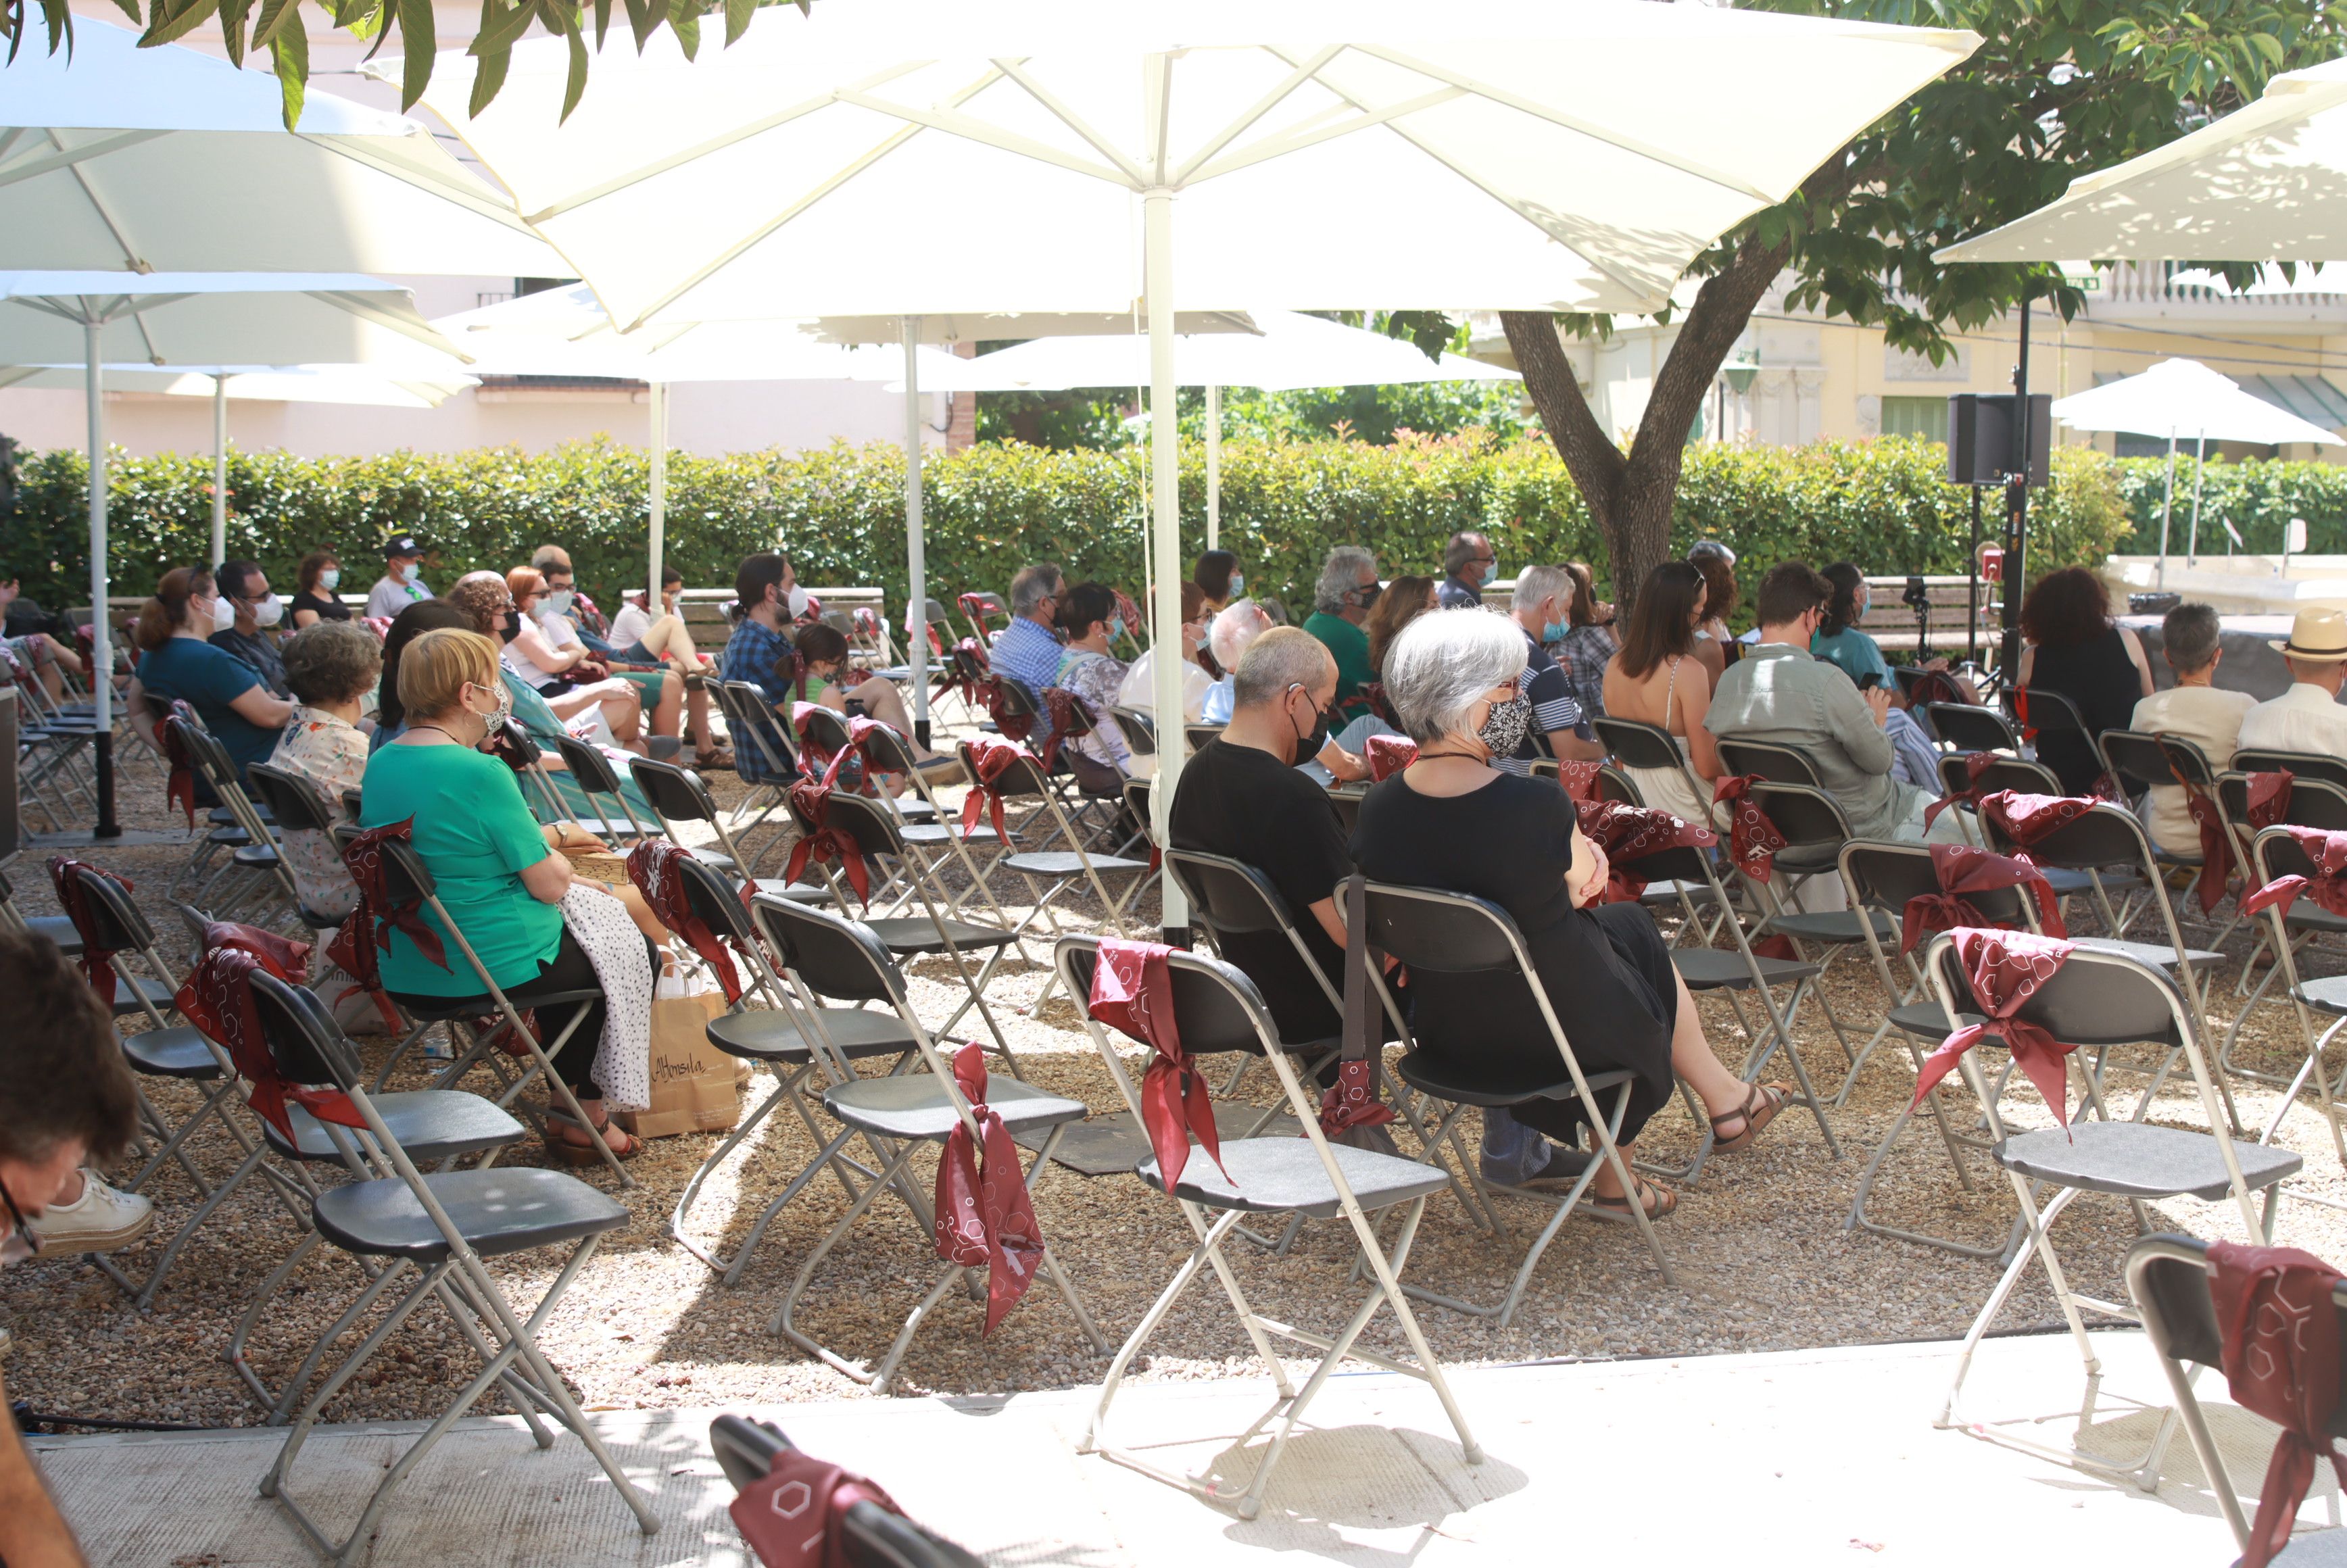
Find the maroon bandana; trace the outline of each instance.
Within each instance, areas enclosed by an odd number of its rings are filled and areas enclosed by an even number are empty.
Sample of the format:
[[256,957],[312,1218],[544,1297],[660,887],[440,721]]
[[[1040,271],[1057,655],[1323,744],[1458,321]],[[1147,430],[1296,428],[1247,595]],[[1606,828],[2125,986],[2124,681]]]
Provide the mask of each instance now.
[[1751,796],[1752,786],[1768,781],[1757,775],[1724,776],[1716,784],[1714,804],[1730,806],[1730,858],[1747,876],[1765,882],[1772,873],[1774,853],[1788,846],[1788,842]]
[[999,845],[1007,846],[1011,843],[1004,817],[1005,795],[997,782],[1022,758],[1032,759],[1033,754],[1018,743],[983,736],[962,743],[960,750],[965,767],[976,781],[964,800],[961,827],[966,841],[978,825],[981,810],[989,816]]
[[1365,743],[1364,755],[1373,782],[1382,782],[1405,769],[1416,761],[1418,754],[1417,743],[1402,735],[1378,734],[1369,737]]
[[1988,1034],[2000,1036],[2065,1129],[2069,1125],[2065,1058],[2076,1048],[2058,1041],[2041,1026],[2014,1020],[2012,1015],[2065,965],[2076,947],[2067,940],[2025,933],[1962,927],[1953,932],[1959,958],[1970,978],[1973,995],[1991,1013],[1988,1021],[1955,1030],[1922,1064],[1911,1110],[1955,1067],[1963,1054]]
[[288,1103],[300,1103],[320,1121],[354,1128],[364,1127],[364,1119],[341,1091],[297,1085],[282,1077],[263,1033],[250,977],[263,968],[280,979],[297,985],[303,980],[310,945],[292,942],[248,926],[215,921],[204,929],[204,956],[179,989],[174,1003],[191,1024],[226,1050],[248,1086],[247,1104],[291,1141],[293,1137]]
[[389,1030],[396,1036],[405,1027],[381,982],[378,949],[387,950],[394,928],[405,932],[424,957],[445,969],[449,968],[441,938],[419,917],[420,899],[396,905],[390,898],[382,846],[386,842],[412,842],[413,818],[359,833],[343,847],[343,859],[359,894],[359,903],[329,944],[328,958],[358,983],[336,1002],[358,990],[370,995]]
[[868,1479],[788,1448],[776,1455],[767,1474],[743,1488],[729,1505],[730,1515],[764,1568],[851,1568],[842,1521],[854,1503],[868,1501],[900,1517],[903,1512],[887,1492]]
[[2253,915],[2277,904],[2285,918],[2297,897],[2310,893],[2321,907],[2332,913],[2347,917],[2347,834],[2292,826],[2289,835],[2317,868],[2316,877],[2289,874],[2242,897],[2239,907],[2244,916]]
[[1609,858],[1609,875],[1603,902],[1635,902],[1645,891],[1646,880],[1625,873],[1623,866],[1674,846],[1708,847],[1717,843],[1717,834],[1707,827],[1658,809],[1635,806],[1618,801],[1579,802],[1576,806],[1581,831]]
[[984,1103],[989,1080],[980,1045],[965,1045],[952,1062],[955,1081],[970,1107],[979,1132],[974,1139],[969,1125],[957,1118],[940,1160],[934,1194],[938,1256],[964,1267],[988,1267],[988,1307],[983,1333],[989,1334],[1029,1290],[1042,1255],[1042,1243],[1017,1148],[999,1113]]
[[1204,1076],[1182,1047],[1174,1012],[1168,947],[1105,938],[1101,942],[1088,1003],[1092,1018],[1154,1049],[1142,1091],[1143,1117],[1167,1192],[1172,1193],[1188,1162],[1190,1136],[1194,1133],[1210,1159],[1221,1169],[1218,1132]]
[[[196,804],[195,785],[192,762],[182,739],[172,725],[167,723],[159,726],[163,752],[167,762],[167,804],[179,805],[190,828],[194,826]],[[192,723],[198,722],[193,708],[181,700],[171,702],[171,714]]]
[[54,891],[83,945],[77,962],[101,1001],[111,1009],[117,996],[117,978],[110,960],[116,949],[105,946],[98,938],[96,914],[88,906],[77,874],[85,869],[104,877],[128,893],[135,885],[92,864],[56,855],[46,862]]
[[1325,1135],[1336,1139],[1354,1128],[1378,1125],[1395,1121],[1396,1112],[1378,1097],[1370,1060],[1344,1060],[1339,1066],[1337,1081],[1324,1092],[1318,1118]]
[[1981,751],[1965,753],[1964,762],[1967,772],[1966,787],[1930,804],[1925,809],[1924,821],[1926,828],[1932,825],[1941,813],[1960,804],[1969,804],[1977,808],[1982,797],[1980,781],[1983,774],[1999,761],[2006,760],[1994,752]]
[[1595,797],[1596,782],[1603,764],[1589,761],[1561,760],[1558,774],[1560,786],[1570,798],[1577,803],[1592,802]]
[[2209,1288],[2219,1321],[2223,1368],[2232,1397],[2242,1407],[2278,1424],[2282,1430],[2270,1458],[2241,1568],[2261,1568],[2289,1543],[2295,1516],[2313,1478],[2317,1458],[2328,1458],[2342,1483],[2347,1483],[2347,1464],[2334,1450],[2328,1426],[2339,1396],[2340,1341],[2332,1291],[2342,1276],[2322,1261],[2296,1248],[2213,1243],[2207,1253],[2214,1270]]
[[1964,896],[2021,886],[2031,889],[2045,932],[2057,939],[2068,937],[2052,890],[2043,873],[2025,855],[2009,857],[1966,845],[1932,845],[1930,856],[1941,891],[1910,898],[1902,913],[1901,953],[1909,953],[1928,932],[1968,927],[1985,928],[1998,927]]
[[685,939],[688,946],[707,963],[716,976],[729,1004],[738,1002],[743,990],[732,956],[712,928],[695,913],[678,863],[692,858],[690,853],[662,839],[645,839],[631,849],[625,860],[627,874],[661,925]]
[[2091,812],[2101,802],[2096,797],[2051,796],[2005,790],[1990,793],[1977,803],[1981,816],[2022,847],[2032,846],[2060,828]]

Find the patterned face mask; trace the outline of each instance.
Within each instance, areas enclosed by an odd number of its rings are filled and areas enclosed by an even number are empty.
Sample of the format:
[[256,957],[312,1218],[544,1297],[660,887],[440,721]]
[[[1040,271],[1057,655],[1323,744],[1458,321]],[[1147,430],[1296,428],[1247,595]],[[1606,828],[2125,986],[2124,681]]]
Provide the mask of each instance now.
[[1493,703],[1484,723],[1478,732],[1478,737],[1496,758],[1514,756],[1529,733],[1530,714],[1529,703],[1520,693],[1504,702]]

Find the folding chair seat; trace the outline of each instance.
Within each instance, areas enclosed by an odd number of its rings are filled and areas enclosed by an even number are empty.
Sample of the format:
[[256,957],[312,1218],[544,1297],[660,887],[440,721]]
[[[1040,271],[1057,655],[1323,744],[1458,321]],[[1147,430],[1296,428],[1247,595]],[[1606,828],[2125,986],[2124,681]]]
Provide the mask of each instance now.
[[[1150,995],[1150,1007],[1168,1007],[1184,1055],[1243,1052],[1269,1059],[1304,1137],[1252,1137],[1221,1141],[1214,1159],[1203,1148],[1192,1151],[1175,1180],[1167,1182],[1154,1152],[1136,1168],[1144,1184],[1175,1198],[1196,1245],[1113,1359],[1080,1450],[1099,1453],[1212,1502],[1233,1504],[1240,1518],[1254,1518],[1286,1441],[1327,1378],[1348,1358],[1425,1381],[1434,1390],[1471,1465],[1483,1458],[1399,1284],[1429,1197],[1446,1184],[1444,1175],[1413,1161],[1330,1142],[1321,1128],[1317,1093],[1308,1092],[1282,1049],[1267,1009],[1248,978],[1228,964],[1195,954],[1170,950],[1165,957],[1166,996]],[[1125,1372],[1204,1269],[1220,1281],[1234,1312],[1275,1382],[1276,1399],[1232,1446],[1244,1450],[1276,1419],[1279,1423],[1243,1489],[1226,1491],[1207,1475],[1184,1475],[1103,1443],[1107,1420]],[[1319,1335],[1260,1315],[1251,1307],[1221,1249],[1249,1214],[1282,1213],[1319,1219],[1343,1215],[1352,1227],[1360,1268],[1373,1276],[1357,1308],[1334,1336]],[[1071,936],[1056,945],[1057,968],[1133,1119],[1145,1120],[1142,1096],[1088,1002],[1101,954],[1100,938]],[[1390,1310],[1410,1349],[1410,1362],[1362,1349],[1358,1340],[1381,1305]],[[1273,1343],[1273,1335],[1320,1351],[1323,1358],[1300,1387],[1292,1379]],[[1401,1208],[1400,1230],[1389,1252],[1380,1240],[1372,1215]]]
[[[2135,958],[2083,946],[2015,938],[2034,945],[2009,960],[1997,951],[2001,933],[1960,930],[1934,937],[1922,962],[1932,989],[1947,1012],[2003,1019],[2051,1040],[2062,1100],[2067,1102],[2071,1058],[2077,1050],[2139,1040],[2171,1047],[2184,1056],[2211,1131],[2200,1133],[2143,1121],[2157,1085],[2147,1085],[2135,1120],[2114,1121],[2103,1105],[2095,1073],[2082,1070],[2084,1101],[2074,1119],[2066,1103],[2048,1106],[2065,1125],[2026,1131],[2009,1125],[1999,1092],[1969,1050],[1954,1063],[1978,1101],[1992,1141],[1991,1156],[2004,1172],[2016,1199],[2027,1245],[2018,1248],[1969,1330],[1937,1424],[2138,1481],[2158,1448],[2131,1460],[2094,1453],[2080,1445],[2094,1422],[2102,1371],[2081,1310],[2126,1320],[2135,1316],[2127,1306],[2098,1299],[2073,1288],[2051,1235],[2054,1223],[2080,1194],[2091,1192],[2127,1197],[2147,1230],[2145,1201],[2189,1195],[2213,1203],[2233,1198],[2252,1238],[2270,1242],[2280,1183],[2299,1171],[2303,1162],[2295,1153],[2239,1143],[2224,1131],[2229,1121],[2202,1052],[2199,1009],[2169,974]],[[2001,1429],[2043,1422],[1966,1419],[1959,1405],[1977,1350],[2034,1260],[2041,1264],[2083,1365],[2086,1384],[2073,1446],[2059,1450]],[[2037,1194],[2043,1186],[2057,1189],[2041,1212]],[[2088,1105],[2103,1114],[2085,1120]]]
[[[2347,974],[2307,979],[2300,972],[2297,958],[2313,935],[2347,928],[2347,923],[2306,897],[2268,905],[2261,910],[2262,945],[2278,955],[2273,968],[2250,999],[2253,1006],[2278,976],[2294,1007],[2303,1054],[2291,1078],[2230,1064],[2229,1059],[2248,1010],[2229,1029],[2219,1071],[2284,1085],[2284,1092],[2259,1142],[2269,1144],[2311,1080],[2342,1165],[2347,1167],[2347,1131],[2342,1127],[2340,1077],[2324,1070],[2323,1057],[2347,1019]],[[2327,880],[2321,867],[2293,835],[2294,824],[2281,824],[2260,830],[2252,841],[2250,861],[2258,888],[2269,886],[2283,876],[2298,876],[2314,884]],[[2317,1036],[2312,1015],[2318,1014],[2333,1020]],[[2315,831],[2347,832],[2346,825]],[[2327,803],[2321,809],[2326,816],[2336,807]]]
[[[1124,912],[1150,868],[1148,862],[1114,855],[1094,855],[1086,850],[1038,760],[1021,752],[990,779],[983,776],[975,749],[965,742],[960,753],[973,786],[998,801],[1035,798],[1054,825],[1054,836],[1069,846],[1062,850],[1008,848],[989,869],[998,866],[1019,874],[1030,890],[1033,907],[1017,929],[1021,933],[1040,917],[1055,935],[1060,928],[1051,907],[1062,893],[1080,884],[1087,885],[1100,902],[1108,921],[1121,936],[1126,934]],[[1133,876],[1122,897],[1111,897],[1102,877],[1109,876]]]
[[705,784],[696,773],[672,763],[640,759],[630,770],[670,841],[682,845],[674,825],[679,822],[705,822],[717,835],[720,848],[691,847],[686,850],[694,859],[760,891],[803,901],[829,902],[832,891],[818,884],[791,883],[782,878],[748,878],[743,868],[747,861],[733,835],[727,830]]
[[[443,1436],[492,1386],[504,1389],[541,1449],[555,1441],[540,1417],[547,1414],[579,1436],[647,1535],[658,1530],[657,1518],[605,1447],[534,1337],[608,1233],[627,1222],[626,1207],[568,1174],[545,1169],[508,1168],[421,1173],[364,1086],[357,1057],[314,995],[257,969],[249,981],[266,1043],[286,1082],[327,1085],[339,1095],[348,1142],[370,1176],[322,1191],[312,1209],[321,1241],[381,1270],[367,1295],[378,1299],[412,1274],[415,1281],[303,1403],[259,1491],[280,1502],[293,1523],[332,1563],[349,1564],[364,1553],[394,1492]],[[438,1300],[481,1364],[481,1369],[386,1471],[346,1537],[337,1541],[289,1494],[292,1470],[321,1411],[426,1300]],[[527,1318],[509,1303],[484,1259],[566,1246],[570,1249]]]
[[[1413,971],[1484,974],[1492,991],[1519,991],[1530,998],[1558,1053],[1560,1072],[1532,1084],[1476,1078],[1472,1064],[1447,1056],[1425,1056],[1378,968],[1369,972],[1388,1017],[1408,1049],[1393,1070],[1404,1083],[1447,1106],[1430,1129],[1406,1106],[1405,1118],[1421,1139],[1423,1162],[1448,1172],[1440,1152],[1447,1143],[1458,1157],[1466,1184],[1483,1204],[1486,1217],[1505,1234],[1487,1195],[1491,1188],[1460,1138],[1460,1120],[1468,1107],[1518,1106],[1540,1101],[1577,1101],[1596,1144],[1594,1154],[1569,1190],[1561,1195],[1510,1187],[1510,1193],[1553,1204],[1555,1213],[1529,1246],[1507,1293],[1495,1304],[1475,1304],[1412,1286],[1401,1287],[1413,1295],[1471,1315],[1495,1317],[1502,1327],[1512,1320],[1542,1255],[1569,1215],[1581,1204],[1602,1164],[1612,1164],[1625,1194],[1636,1194],[1636,1183],[1616,1143],[1635,1081],[1627,1071],[1584,1073],[1512,918],[1496,905],[1471,896],[1445,890],[1368,882],[1364,938],[1373,951],[1384,953]],[[1676,1285],[1675,1274],[1642,1204],[1625,1205],[1666,1284]]]
[[13,885],[4,872],[0,872],[0,925],[18,931],[43,936],[55,942],[67,957],[77,957],[82,950],[82,940],[70,917],[64,916],[26,916],[16,902]]
[[[2167,1233],[2142,1238],[2130,1249],[2125,1267],[2128,1291],[2176,1400],[2155,1444],[2163,1447],[2175,1425],[2182,1425],[2212,1494],[2241,1551],[2250,1547],[2253,1520],[2241,1510],[2239,1490],[2226,1460],[2224,1444],[2211,1432],[2193,1386],[2199,1368],[2223,1368],[2225,1345],[2211,1284],[2215,1268],[2208,1240]],[[2335,1525],[2326,1530],[2296,1532],[2269,1561],[2272,1568],[2337,1568],[2347,1562],[2347,1530]],[[2323,1430],[2332,1449],[2347,1437],[2347,1403],[2335,1405]],[[2328,1302],[2314,1307],[2347,1324],[2347,1288],[2333,1286]],[[2283,1396],[2295,1404],[2305,1400],[2305,1392],[2284,1378]],[[2155,1450],[2150,1465],[2155,1477],[2161,1455]]]
[[[775,945],[787,972],[815,997],[852,1002],[881,1001],[892,1009],[912,1037],[924,1071],[879,1078],[846,1077],[824,1092],[825,1110],[843,1129],[815,1156],[826,1164],[850,1142],[861,1139],[874,1153],[876,1165],[843,1215],[805,1256],[768,1327],[854,1379],[885,1391],[922,1320],[968,1271],[958,1264],[945,1263],[876,1368],[850,1361],[797,1325],[797,1310],[815,1275],[885,1191],[896,1192],[925,1236],[936,1235],[936,1217],[926,1194],[907,1174],[910,1162],[926,1145],[945,1143],[958,1127],[977,1136],[973,1107],[938,1046],[944,1030],[932,1031],[915,1012],[898,962],[870,927],[831,913],[761,896],[753,900],[760,928]],[[985,1084],[986,1103],[1012,1134],[1043,1135],[1025,1180],[1030,1192],[1047,1171],[1067,1127],[1086,1117],[1083,1103],[999,1078]],[[1090,1343],[1102,1353],[1108,1348],[1047,1242],[1041,1243],[1040,1260]],[[747,1255],[786,1194],[770,1208],[744,1244],[742,1257]],[[827,1008],[810,1020],[821,1028]]]

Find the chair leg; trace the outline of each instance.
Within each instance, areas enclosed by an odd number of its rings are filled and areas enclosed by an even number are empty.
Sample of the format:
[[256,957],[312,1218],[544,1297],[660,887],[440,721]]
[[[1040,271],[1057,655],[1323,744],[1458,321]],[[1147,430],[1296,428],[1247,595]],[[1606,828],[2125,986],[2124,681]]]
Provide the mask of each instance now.
[[[732,1283],[747,1249],[730,1261],[692,1239],[686,1232],[687,1218],[703,1184],[735,1149],[759,1127],[778,1104],[787,1098],[812,1136],[822,1145],[823,1136],[798,1087],[815,1071],[812,1061],[784,1078],[778,1072],[778,1087],[712,1152],[689,1181],[671,1211],[668,1232],[685,1250]],[[811,1172],[831,1167],[851,1202],[859,1190],[849,1172],[857,1171],[869,1177],[876,1173],[855,1161],[837,1156],[826,1159],[819,1155],[799,1173],[782,1197],[770,1205],[770,1213],[798,1194]],[[758,1229],[762,1233],[765,1223],[762,1218]]]

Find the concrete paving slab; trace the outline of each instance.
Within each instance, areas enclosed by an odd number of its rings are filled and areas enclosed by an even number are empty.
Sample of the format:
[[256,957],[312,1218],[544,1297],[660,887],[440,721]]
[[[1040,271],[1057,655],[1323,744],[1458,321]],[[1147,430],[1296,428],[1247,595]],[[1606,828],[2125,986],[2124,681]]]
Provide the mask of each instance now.
[[[777,1420],[804,1447],[880,1480],[910,1512],[999,1565],[1142,1568],[1307,1558],[1367,1568],[1619,1557],[1865,1564],[2090,1561],[2214,1568],[2236,1555],[2214,1500],[2179,1437],[2157,1494],[1932,1425],[1954,1364],[1953,1347],[1940,1343],[1702,1358],[1491,1368],[1454,1374],[1451,1386],[1488,1457],[1471,1467],[1430,1389],[1383,1373],[1332,1378],[1275,1471],[1261,1519],[1249,1522],[1105,1458],[1076,1453],[1098,1392],[805,1404],[746,1411]],[[597,1426],[662,1519],[661,1533],[646,1539],[575,1438],[539,1452],[517,1420],[494,1417],[463,1422],[406,1481],[367,1561],[445,1568],[648,1568],[745,1561],[724,1508],[732,1494],[706,1446],[712,1410],[599,1411]],[[33,1439],[94,1563],[131,1568],[293,1568],[317,1561],[276,1506],[253,1493],[281,1434],[242,1431]],[[1234,1444],[1270,1400],[1267,1382],[1235,1380],[1131,1387],[1119,1399],[1111,1437],[1156,1464],[1245,1483],[1264,1443]],[[2056,1417],[2028,1430],[2056,1446],[2069,1442],[2084,1378],[2066,1337],[1991,1340],[1967,1394],[1972,1415]],[[322,1428],[305,1449],[293,1486],[329,1527],[355,1518],[365,1494],[420,1423]],[[2141,1448],[2157,1423],[2127,1397],[2156,1399],[2164,1385],[2139,1334],[2097,1335],[2107,1375],[2091,1440],[2105,1452]],[[2212,1376],[2208,1400],[2237,1486],[2254,1499],[2273,1429],[2225,1403]],[[2302,1516],[2306,1527],[2338,1522],[2339,1500],[2325,1471]]]

